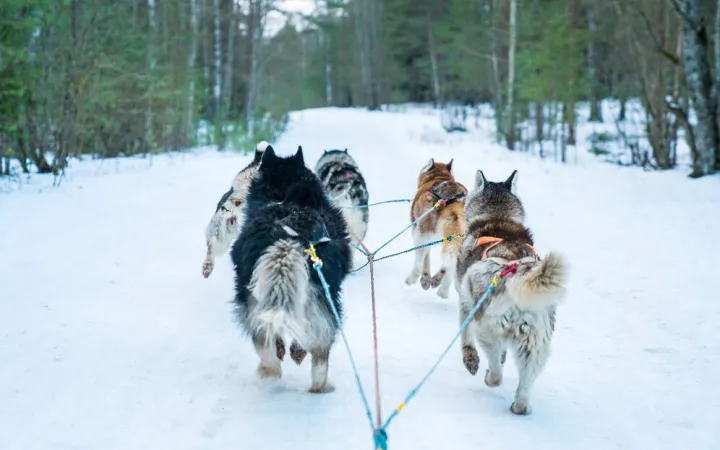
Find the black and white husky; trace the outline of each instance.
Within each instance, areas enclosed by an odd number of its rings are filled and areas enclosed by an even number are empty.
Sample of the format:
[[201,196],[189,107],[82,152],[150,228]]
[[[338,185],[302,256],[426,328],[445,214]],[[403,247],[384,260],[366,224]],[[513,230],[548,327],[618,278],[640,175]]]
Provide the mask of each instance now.
[[463,364],[472,375],[477,374],[480,359],[476,347],[478,343],[488,359],[488,366],[484,380],[489,387],[500,386],[507,345],[513,351],[519,375],[519,383],[510,409],[515,414],[529,414],[531,410],[529,401],[533,384],[549,358],[551,340],[554,332],[556,317],[556,306],[565,298],[568,269],[565,258],[551,251],[543,261],[539,258],[534,248],[531,232],[524,224],[525,216],[523,205],[517,195],[517,170],[504,182],[488,182],[482,171],[478,171],[474,188],[467,198],[465,207],[467,222],[466,234],[457,264],[456,281],[460,304],[460,323],[464,321],[479,298],[483,296],[496,273],[511,264],[517,263],[517,272],[509,275],[499,283],[493,293],[483,304],[462,335],[462,348]]
[[[257,170],[247,198],[245,213],[245,223],[230,252],[236,273],[236,313],[242,328],[251,338],[260,360],[258,373],[261,378],[281,378],[281,362],[285,353],[284,339],[292,338],[291,353],[302,350],[309,352],[312,358],[312,383],[308,391],[315,393],[326,393],[334,390],[328,379],[328,367],[329,355],[339,327],[324,293],[319,277],[304,252],[311,242],[316,242],[317,255],[323,262],[323,272],[330,289],[333,303],[340,314],[342,310],[340,298],[341,286],[350,269],[351,255],[346,224],[339,209],[332,205],[317,177],[305,165],[301,147],[294,156],[283,158],[277,156],[272,147],[268,146]],[[296,363],[301,362],[292,354]]]
[[202,273],[205,278],[209,277],[214,268],[214,259],[226,253],[233,241],[239,233],[244,219],[243,211],[249,187],[264,151],[269,144],[265,140],[257,144],[253,160],[234,177],[230,188],[221,198],[217,204],[215,212],[205,230],[206,244],[206,254],[203,262]]
[[365,181],[356,162],[348,153],[347,149],[344,150],[326,150],[317,162],[314,171],[322,183],[327,194],[341,208],[349,229],[351,238],[356,245],[366,237],[369,215],[368,207],[358,208],[360,206],[368,204],[369,195]]

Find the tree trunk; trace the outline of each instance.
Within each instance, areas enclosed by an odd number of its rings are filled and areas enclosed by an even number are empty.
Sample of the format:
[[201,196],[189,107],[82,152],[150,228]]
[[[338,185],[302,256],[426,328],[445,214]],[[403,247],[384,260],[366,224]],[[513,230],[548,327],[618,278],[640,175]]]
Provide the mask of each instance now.
[[[76,64],[79,50],[78,45],[78,0],[70,0],[70,17],[71,47],[67,55],[64,85],[64,93],[60,134],[58,149],[51,170],[56,175],[66,167],[66,160],[76,145],[77,117],[77,110],[78,84]],[[36,163],[40,163],[38,167],[41,172],[48,166],[42,149]],[[32,138],[30,152],[34,154],[38,144]],[[32,119],[27,122],[32,126]]]
[[442,103],[437,57],[436,54],[435,43],[430,12],[428,11],[426,16],[427,18],[427,24],[428,48],[430,59],[432,72],[434,100],[436,106]]
[[203,76],[204,82],[203,87],[204,93],[204,97],[207,98],[208,90],[211,85],[211,76],[210,72],[211,60],[211,39],[210,28],[208,24],[207,3],[208,0],[197,0],[199,4],[200,34],[200,41],[202,45],[203,67]]
[[495,0],[488,0],[488,13],[490,17],[491,54],[491,58],[494,88],[494,112],[496,124],[496,133],[498,137],[502,134],[503,125],[501,112],[503,107],[502,88],[498,58],[499,49],[498,48],[495,11]]
[[376,6],[377,0],[354,0],[353,4],[355,8],[355,29],[358,46],[358,52],[360,59],[361,72],[366,98],[367,105],[370,110],[377,110],[380,106],[379,79],[380,48],[378,39],[379,27],[379,19],[377,15],[378,11]]
[[709,62],[708,34],[702,13],[700,0],[672,0],[683,22],[683,59],[690,95],[697,118],[694,134],[697,147],[697,154],[693,162],[693,170],[690,177],[700,177],[715,172],[717,161],[718,135],[718,126],[716,102],[713,96],[713,84]]
[[379,0],[367,0],[369,8],[370,41],[371,71],[371,101],[370,110],[376,110],[380,109],[381,103],[381,82],[380,78],[381,72],[380,70],[382,57],[382,48],[380,38],[380,23],[381,17],[380,4]]
[[[715,55],[715,68],[714,97],[716,104],[716,127],[718,135],[718,144],[720,147],[720,0],[718,0],[716,6],[716,11],[714,35]],[[716,170],[720,172],[720,148],[716,148]]]
[[517,25],[517,0],[510,0],[510,30],[508,56],[508,84],[506,112],[506,145],[510,150],[514,150],[515,144],[514,127],[515,129],[514,118],[513,103],[514,99],[515,71],[515,57],[516,47]]
[[231,111],[233,90],[234,58],[235,48],[234,44],[236,31],[237,27],[235,5],[236,5],[235,0],[230,0],[230,11],[228,14],[227,54],[225,70],[224,95],[224,105],[223,109],[222,120],[226,120],[229,119]]
[[322,30],[320,35],[324,52],[324,64],[325,86],[326,106],[333,106],[333,100],[332,57],[331,48],[332,50],[331,40],[326,30]]
[[249,0],[248,25],[248,71],[246,91],[245,113],[246,117],[246,126],[248,139],[252,141],[254,138],[254,110],[255,106],[254,102],[256,85],[256,73],[257,67],[256,46],[259,42],[256,38],[258,23],[257,17],[259,16],[257,2],[262,0]]
[[155,53],[155,34],[157,26],[156,19],[156,4],[155,0],[147,0],[148,10],[149,33],[147,53],[149,82],[148,93],[148,102],[145,114],[145,137],[149,145],[154,146],[154,137],[152,124],[153,118],[153,105],[152,100],[153,96],[154,72],[156,64]]
[[156,66],[155,43],[155,35],[157,26],[156,15],[156,4],[155,0],[147,0],[148,12],[148,19],[149,29],[147,51],[148,91],[148,100],[145,112],[145,139],[150,147],[154,147],[153,116],[153,110],[154,72]]
[[539,147],[539,155],[541,158],[544,156],[543,151],[544,129],[544,118],[543,103],[539,101],[535,101],[535,106],[536,133],[536,139],[538,143]]
[[[574,72],[572,72],[570,77],[569,98],[565,105],[566,116],[568,125],[567,144],[572,146],[576,145],[576,115],[575,106],[576,94],[575,90],[576,80],[576,76]],[[573,35],[577,25],[578,12],[579,8],[578,0],[570,0],[570,31]],[[574,38],[573,36],[572,41],[573,46],[575,45]],[[564,157],[562,162],[565,162]]]
[[190,51],[188,52],[187,69],[189,79],[188,88],[188,94],[186,116],[187,136],[191,143],[194,141],[194,129],[195,131],[194,120],[195,84],[194,66],[197,55],[198,37],[198,13],[197,0],[190,0],[190,19],[192,38]]
[[356,42],[358,47],[357,51],[360,61],[360,69],[362,82],[365,94],[366,105],[370,103],[371,91],[371,77],[370,60],[367,39],[367,15],[365,11],[365,3],[369,0],[356,0],[351,3],[355,9],[354,20],[354,28],[356,35]]
[[599,83],[597,73],[596,49],[595,42],[597,38],[597,4],[590,4],[588,7],[588,25],[590,36],[587,51],[587,64],[589,91],[590,111],[589,121],[593,122],[602,122],[602,117],[600,96],[598,92]]
[[221,109],[221,66],[222,59],[221,50],[221,39],[220,16],[220,4],[219,0],[213,0],[214,34],[214,71],[213,94],[213,116],[215,119],[216,127],[222,127],[222,125],[218,119],[223,119],[220,117]]

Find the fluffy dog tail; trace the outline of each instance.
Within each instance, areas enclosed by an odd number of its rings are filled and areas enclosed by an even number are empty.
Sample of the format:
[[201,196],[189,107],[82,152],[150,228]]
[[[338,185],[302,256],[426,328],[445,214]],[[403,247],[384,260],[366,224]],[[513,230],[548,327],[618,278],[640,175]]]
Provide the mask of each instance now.
[[249,286],[250,291],[257,301],[257,320],[273,334],[285,330],[293,332],[299,315],[308,301],[309,273],[302,246],[298,241],[284,239],[278,241],[268,248],[258,261],[253,272]]
[[558,253],[550,252],[542,262],[523,274],[518,273],[507,278],[506,285],[507,292],[521,309],[538,310],[544,310],[561,302],[566,294],[566,286],[568,275],[568,265],[564,257]]

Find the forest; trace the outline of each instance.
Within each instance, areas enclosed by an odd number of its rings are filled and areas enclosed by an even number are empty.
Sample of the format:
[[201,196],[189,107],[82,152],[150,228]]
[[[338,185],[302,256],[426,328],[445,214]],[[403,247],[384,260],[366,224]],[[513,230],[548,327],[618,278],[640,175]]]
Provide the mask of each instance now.
[[[312,14],[299,13],[280,0],[3,0],[0,4],[0,175],[9,176],[35,172],[61,175],[74,158],[105,158],[175,151],[198,145],[217,145],[219,149],[250,149],[259,139],[274,140],[285,128],[290,110],[328,106],[376,109],[407,103],[428,103],[441,111],[447,132],[463,132],[472,113],[490,104],[493,113],[496,139],[510,151],[540,152],[549,140],[560,144],[560,161],[566,161],[566,147],[576,145],[579,105],[586,105],[589,121],[611,124],[614,131],[593,138],[613,141],[630,155],[629,163],[652,171],[678,168],[678,144],[688,147],[692,165],[684,169],[691,178],[701,177],[720,170],[720,0],[316,0]],[[619,105],[610,115],[602,105],[608,102]],[[629,132],[628,121],[635,121],[640,132]],[[270,30],[272,20],[282,25]]]

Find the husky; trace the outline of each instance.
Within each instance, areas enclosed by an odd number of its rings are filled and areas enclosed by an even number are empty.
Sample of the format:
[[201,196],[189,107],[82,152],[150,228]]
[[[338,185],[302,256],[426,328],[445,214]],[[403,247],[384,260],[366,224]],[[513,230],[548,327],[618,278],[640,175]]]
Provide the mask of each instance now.
[[506,358],[506,347],[509,345],[514,354],[519,374],[519,382],[510,411],[519,415],[531,414],[530,395],[535,380],[544,367],[550,355],[550,345],[555,326],[557,305],[565,298],[568,273],[568,266],[563,256],[552,251],[542,260],[537,256],[531,232],[524,224],[525,212],[517,192],[517,170],[504,182],[488,182],[482,171],[477,171],[475,185],[466,202],[465,208],[468,225],[457,264],[456,286],[459,296],[460,323],[464,322],[477,301],[483,296],[495,275],[504,268],[516,263],[517,271],[503,279],[475,315],[461,337],[463,365],[474,376],[480,367],[476,343],[480,345],[489,361],[484,380],[488,387],[500,386],[502,379],[502,367]]
[[411,205],[411,221],[415,221],[440,201],[447,203],[426,216],[412,227],[412,233],[416,247],[447,236],[454,236],[442,244],[442,259],[441,268],[434,276],[430,277],[430,248],[415,249],[415,260],[411,271],[404,282],[408,285],[413,285],[421,276],[421,286],[425,289],[439,287],[437,293],[442,298],[448,298],[450,287],[453,281],[457,258],[465,227],[464,201],[468,191],[462,184],[456,181],[452,172],[453,159],[447,164],[436,162],[431,158],[418,175],[418,188]]
[[328,284],[334,307],[342,315],[341,286],[349,271],[352,256],[346,223],[339,209],[333,205],[327,197],[319,180],[305,164],[301,146],[294,156],[283,158],[276,155],[272,147],[268,145],[251,184],[245,208],[245,224],[232,247],[231,256],[235,271],[235,311],[242,329],[251,339],[260,360],[257,372],[260,378],[281,378],[285,337],[292,337],[291,356],[298,365],[305,350],[310,353],[312,360],[310,393],[329,393],[335,389],[328,379],[328,366],[330,351],[340,325],[337,321],[326,298],[319,276],[304,253],[311,243],[315,243],[317,255],[323,262],[322,271]]
[[238,235],[244,219],[243,210],[249,187],[264,151],[269,144],[265,140],[257,144],[253,160],[234,177],[230,188],[221,198],[217,204],[215,212],[207,226],[205,232],[207,250],[202,268],[203,277],[208,279],[214,268],[214,260],[227,252],[232,242]]
[[325,191],[342,210],[343,215],[348,225],[352,242],[357,246],[366,237],[369,215],[368,203],[369,195],[365,181],[356,162],[348,153],[347,149],[342,150],[326,150],[317,162],[314,171],[322,183]]

